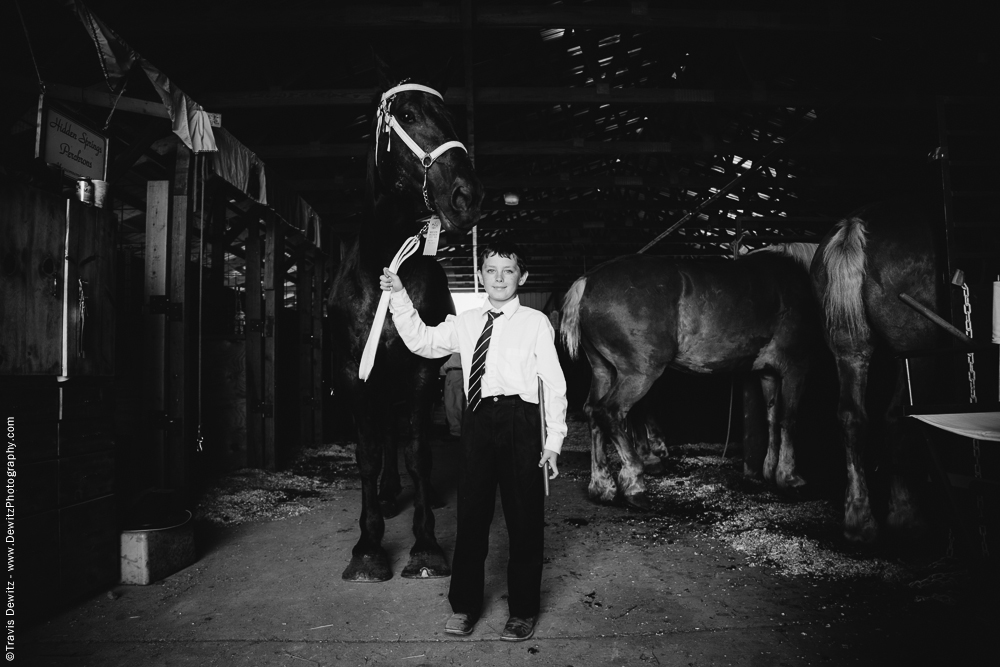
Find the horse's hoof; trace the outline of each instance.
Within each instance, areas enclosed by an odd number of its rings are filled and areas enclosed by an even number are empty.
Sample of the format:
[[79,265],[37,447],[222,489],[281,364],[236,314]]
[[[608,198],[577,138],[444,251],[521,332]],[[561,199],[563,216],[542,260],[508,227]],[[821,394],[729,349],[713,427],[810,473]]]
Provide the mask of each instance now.
[[372,555],[368,554],[361,556],[354,556],[342,574],[342,578],[346,581],[361,583],[374,583],[386,581],[392,578],[392,571],[389,565],[388,558],[383,554]]
[[651,501],[645,492],[641,492],[630,495],[625,495],[624,499],[627,507],[645,512],[653,509]]
[[849,525],[845,524],[844,533],[844,537],[850,542],[857,544],[871,544],[875,542],[878,536],[878,527],[873,523],[869,524],[867,523],[860,525]]
[[423,552],[413,554],[402,572],[401,577],[412,579],[423,579],[447,577],[451,575],[451,569],[442,552]]
[[382,515],[384,519],[390,519],[396,516],[399,512],[399,507],[395,501],[387,500],[380,500],[379,504]]
[[658,458],[654,461],[644,462],[643,471],[645,475],[661,475],[665,473],[665,466],[662,459]]
[[594,502],[600,504],[611,504],[615,501],[616,495],[616,487],[606,488],[596,487],[592,485],[588,487],[588,497]]
[[797,490],[807,485],[806,480],[795,474],[791,474],[789,475],[779,475],[777,484],[779,488],[787,490]]

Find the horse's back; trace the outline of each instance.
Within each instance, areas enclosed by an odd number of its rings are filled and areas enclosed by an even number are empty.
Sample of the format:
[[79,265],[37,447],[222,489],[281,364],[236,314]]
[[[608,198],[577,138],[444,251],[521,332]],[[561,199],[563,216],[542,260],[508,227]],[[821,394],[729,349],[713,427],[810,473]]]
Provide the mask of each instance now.
[[635,255],[615,259],[590,272],[581,306],[581,322],[586,338],[607,357],[611,349],[619,356],[669,364],[696,372],[715,372],[752,366],[766,346],[781,338],[780,345],[789,345],[800,330],[798,318],[805,319],[812,306],[807,273],[790,258],[775,255],[747,257],[736,262],[697,262],[679,263],[663,258]]

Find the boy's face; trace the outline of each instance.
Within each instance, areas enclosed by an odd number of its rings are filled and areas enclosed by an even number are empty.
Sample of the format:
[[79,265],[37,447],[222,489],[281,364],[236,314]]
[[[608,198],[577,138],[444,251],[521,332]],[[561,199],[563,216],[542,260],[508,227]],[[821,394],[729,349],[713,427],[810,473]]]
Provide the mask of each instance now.
[[506,258],[495,254],[486,258],[480,270],[479,277],[490,300],[495,306],[502,305],[516,296],[518,288],[524,284],[528,276],[527,271],[522,275],[518,267],[516,258]]

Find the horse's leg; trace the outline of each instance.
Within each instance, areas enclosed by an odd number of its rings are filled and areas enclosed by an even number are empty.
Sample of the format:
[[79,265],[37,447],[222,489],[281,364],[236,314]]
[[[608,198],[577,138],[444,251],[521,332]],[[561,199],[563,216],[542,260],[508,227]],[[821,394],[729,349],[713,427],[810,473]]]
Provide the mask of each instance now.
[[845,448],[847,471],[847,486],[845,494],[845,537],[852,541],[873,542],[877,535],[877,525],[872,514],[863,461],[863,452],[868,422],[865,400],[872,349],[871,343],[866,341],[847,349],[838,349],[832,346],[836,358],[840,389],[838,405],[838,418]]
[[[907,481],[907,473],[913,465],[914,454],[905,447],[903,429],[903,423],[906,388],[906,377],[901,366],[897,372],[896,385],[891,402],[886,412],[885,422],[886,426],[886,443],[889,449],[890,461],[890,490],[889,509],[887,517],[887,525],[894,530],[911,531],[918,530],[923,527],[918,515],[917,509]],[[919,360],[913,360],[910,364],[919,365]]]
[[435,521],[432,509],[431,464],[430,442],[426,437],[425,425],[429,420],[432,401],[433,382],[438,368],[421,362],[413,376],[414,386],[407,408],[409,416],[405,457],[406,466],[414,485],[413,533],[416,541],[410,551],[410,558],[401,575],[406,578],[430,578],[450,576],[451,569],[435,536]]
[[665,471],[665,467],[663,461],[668,455],[668,448],[658,423],[647,413],[643,429],[645,432],[645,440],[647,444],[648,453],[648,457],[644,457],[644,473],[649,474],[662,475]]
[[763,461],[766,454],[763,442],[764,420],[762,416],[763,411],[761,385],[759,379],[753,374],[744,374],[743,379],[743,438],[744,460],[744,476],[758,478],[762,477]]
[[618,485],[623,495],[626,504],[637,509],[648,510],[652,507],[645,490],[642,460],[637,453],[625,429],[625,420],[631,407],[646,393],[660,373],[642,374],[626,374],[620,370],[610,389],[594,408],[594,418],[601,430],[612,439],[620,456],[622,464],[618,477]]
[[378,498],[378,482],[383,456],[383,446],[377,436],[376,419],[363,396],[356,401],[355,418],[358,434],[356,457],[362,484],[362,505],[360,521],[361,535],[352,552],[352,559],[342,575],[345,580],[359,582],[381,582],[392,578],[392,572],[388,557],[382,546],[385,524]]
[[780,387],[778,378],[771,374],[764,372],[760,377],[761,386],[763,393],[768,425],[768,447],[763,466],[763,476],[766,481],[773,484],[776,480],[780,443],[780,427],[778,418]]
[[807,368],[804,363],[789,364],[781,380],[781,408],[779,417],[780,439],[780,451],[777,464],[776,479],[779,488],[795,489],[803,486],[807,483],[798,473],[796,468],[793,435],[796,431],[797,415],[804,386]]
[[589,496],[593,501],[608,503],[612,502],[616,495],[617,488],[608,468],[605,446],[605,437],[595,418],[594,408],[609,389],[615,374],[614,369],[595,351],[588,349],[587,353],[592,369],[592,380],[589,394],[583,409],[587,415],[591,436],[591,473],[588,489]]
[[[644,474],[658,475],[663,473],[664,467],[660,456],[653,452],[654,442],[651,417],[644,401],[640,401],[630,411],[626,420],[626,427],[628,435],[632,438],[637,453],[643,461],[643,468]],[[663,447],[662,439],[657,444],[658,450]]]
[[[383,442],[383,466],[380,480],[378,498],[383,516],[388,519],[396,516],[400,510],[397,499],[402,490],[398,462],[398,440],[397,423],[388,424],[389,431]],[[386,415],[393,415],[401,405],[389,405],[386,411]]]

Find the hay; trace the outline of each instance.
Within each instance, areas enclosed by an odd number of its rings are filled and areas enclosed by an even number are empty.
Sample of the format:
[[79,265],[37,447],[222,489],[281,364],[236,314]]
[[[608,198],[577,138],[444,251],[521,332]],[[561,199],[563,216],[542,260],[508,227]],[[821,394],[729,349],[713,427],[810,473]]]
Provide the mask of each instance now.
[[[742,460],[722,457],[723,444],[698,443],[671,447],[665,477],[646,476],[647,492],[654,504],[654,513],[638,520],[633,516],[623,521],[631,526],[632,543],[651,547],[671,542],[680,529],[699,531],[741,554],[749,567],[768,567],[778,574],[791,577],[819,577],[834,580],[869,579],[896,583],[909,578],[905,567],[881,558],[856,554],[840,537],[843,507],[830,500],[791,500],[761,480],[749,479],[742,474]],[[589,450],[589,429],[571,419],[568,438],[570,451]],[[608,451],[609,463],[620,465],[616,452]]]
[[224,475],[202,493],[196,506],[195,518],[218,526],[229,526],[254,522],[282,520],[304,514],[326,500],[333,500],[341,496],[338,492],[358,486],[354,481],[357,477],[353,444],[348,443],[303,450],[291,464],[288,471],[269,471],[246,468]]

